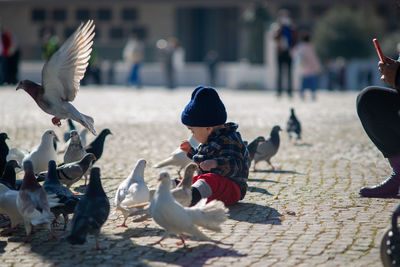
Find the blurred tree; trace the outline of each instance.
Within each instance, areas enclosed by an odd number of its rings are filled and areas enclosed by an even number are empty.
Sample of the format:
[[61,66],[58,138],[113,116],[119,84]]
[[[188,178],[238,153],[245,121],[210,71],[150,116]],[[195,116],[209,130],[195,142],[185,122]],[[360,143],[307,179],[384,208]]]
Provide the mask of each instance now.
[[378,38],[384,34],[384,25],[382,19],[371,9],[366,7],[361,9],[353,9],[346,7],[335,7],[329,11],[317,23],[314,34],[314,39],[316,50],[323,61],[334,59],[338,57],[342,57],[346,59],[359,58],[365,58],[371,56],[375,51],[372,42],[372,38]]

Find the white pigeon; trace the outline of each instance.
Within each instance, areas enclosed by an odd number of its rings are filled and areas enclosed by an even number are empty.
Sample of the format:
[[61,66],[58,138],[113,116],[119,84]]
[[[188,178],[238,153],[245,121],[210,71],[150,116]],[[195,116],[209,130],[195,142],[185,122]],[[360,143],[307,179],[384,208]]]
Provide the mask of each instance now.
[[[156,164],[154,167],[157,168],[161,168],[166,166],[170,166],[170,165],[179,167],[178,174],[180,177],[180,173],[182,169],[190,163],[193,162],[190,158],[188,158],[185,152],[178,147],[176,150],[171,153],[169,157]],[[189,140],[189,144],[190,143],[192,147],[197,147],[199,144],[199,142],[191,136]]]
[[84,24],[81,24],[78,28],[51,57],[45,64],[42,70],[42,86],[29,80],[24,80],[18,83],[17,89],[24,89],[34,100],[41,109],[48,114],[53,115],[52,122],[54,125],[61,126],[60,120],[69,118],[81,124],[95,135],[97,135],[93,125],[94,119],[79,112],[71,103],[75,98],[80,87],[80,82],[84,75],[91,55],[94,33],[94,24],[92,19]]
[[64,155],[64,164],[73,162],[78,161],[79,161],[83,158],[86,153],[86,151],[83,146],[81,142],[80,137],[77,131],[76,130],[72,130],[71,132],[70,130],[70,135],[69,144],[67,149]]
[[[185,207],[189,207],[191,203],[192,199],[192,191],[191,187],[193,180],[193,176],[195,171],[199,169],[196,163],[192,163],[187,165],[185,169],[184,176],[181,182],[175,188],[171,188],[171,193],[176,201],[180,204]],[[132,205],[127,207],[131,210],[131,215],[145,215],[133,221],[142,221],[150,217],[150,201],[145,203],[141,203]],[[152,189],[150,192],[149,201],[152,200],[156,190]],[[171,180],[171,185],[176,185],[175,180]]]
[[51,207],[46,192],[37,181],[33,171],[33,166],[31,161],[25,161],[23,166],[25,173],[22,184],[17,197],[16,202],[17,208],[23,219],[26,232],[26,237],[25,242],[29,241],[30,236],[32,228],[32,225],[44,225],[52,236],[53,238],[57,238],[51,230],[50,224],[54,216],[53,215],[50,210]]
[[130,174],[119,186],[117,190],[115,195],[115,199],[114,203],[116,207],[116,209],[121,211],[124,217],[124,222],[119,226],[123,227],[127,227],[126,222],[127,219],[135,209],[128,208],[129,206],[150,201],[149,200],[149,190],[144,180],[144,170],[147,162],[143,159],[137,160],[137,162],[135,167]]
[[[0,214],[6,214],[10,219],[10,230],[9,234],[11,234],[13,229],[24,220],[18,209],[17,206],[17,199],[19,191],[14,190],[10,189],[6,186],[4,184],[0,184]],[[47,194],[47,199],[49,203],[50,208],[60,205],[59,200],[55,194],[50,194],[52,195]]]
[[23,160],[29,153],[28,151],[24,151],[20,149],[16,148],[11,148],[13,149],[10,149],[8,154],[6,157],[7,162],[13,160],[15,160],[21,168],[17,168],[16,171],[17,172],[22,171],[23,161]]
[[150,213],[156,223],[162,227],[167,231],[159,241],[153,244],[158,244],[170,234],[178,235],[181,239],[184,246],[186,246],[182,234],[193,236],[201,240],[212,240],[201,232],[196,226],[200,226],[213,231],[221,231],[221,225],[227,218],[227,210],[221,201],[214,200],[206,204],[207,199],[203,199],[196,205],[190,208],[181,206],[173,197],[170,190],[171,182],[168,172],[162,172],[159,177],[160,183],[150,205]]
[[46,130],[41,138],[41,143],[33,150],[29,154],[24,157],[22,165],[27,161],[31,161],[34,167],[34,173],[36,174],[43,171],[46,171],[48,167],[48,162],[51,160],[57,161],[57,155],[54,149],[53,144],[53,139],[59,140],[53,130]]
[[0,184],[0,214],[7,214],[10,219],[10,232],[20,223],[23,221],[23,218],[19,212],[17,208],[16,199],[17,201],[18,191],[9,189],[8,187],[3,184]]

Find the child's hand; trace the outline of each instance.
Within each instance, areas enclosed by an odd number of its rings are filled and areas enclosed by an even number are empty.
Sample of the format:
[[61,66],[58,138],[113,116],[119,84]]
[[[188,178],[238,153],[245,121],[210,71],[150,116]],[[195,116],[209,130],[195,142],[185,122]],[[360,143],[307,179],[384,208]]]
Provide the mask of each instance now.
[[184,151],[186,154],[190,151],[191,147],[190,143],[188,141],[184,141],[180,146],[180,149]]
[[217,167],[217,161],[215,160],[206,160],[200,163],[200,168],[205,171],[210,171],[212,169]]

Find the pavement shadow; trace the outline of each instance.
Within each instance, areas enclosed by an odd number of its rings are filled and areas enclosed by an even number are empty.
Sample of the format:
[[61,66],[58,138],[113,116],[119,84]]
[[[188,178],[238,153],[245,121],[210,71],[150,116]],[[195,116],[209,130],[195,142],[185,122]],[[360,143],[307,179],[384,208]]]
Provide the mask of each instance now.
[[304,175],[303,173],[295,172],[297,171],[285,170],[257,170],[255,171],[253,170],[254,173],[272,173],[289,174],[295,174]]
[[301,146],[310,147],[314,145],[310,143],[309,143],[298,143],[293,145],[297,146]]
[[[160,248],[159,245],[155,246],[151,245],[139,245],[129,238],[124,237],[118,238],[114,236],[100,235],[99,240],[100,246],[103,246],[104,250],[94,251],[95,243],[94,238],[90,235],[86,244],[80,245],[70,245],[69,243],[61,241],[48,243],[38,244],[32,243],[30,249],[34,253],[39,255],[48,261],[58,266],[67,266],[85,264],[117,266],[149,266],[149,262],[158,262],[183,266],[203,266],[208,259],[219,257],[244,257],[248,255],[238,253],[236,250],[221,247],[208,241],[205,243],[198,242],[199,246],[189,241],[186,248],[181,245],[176,245],[177,249],[171,252],[171,243],[163,244],[168,248]],[[180,240],[176,239],[177,243]]]
[[0,241],[0,254],[5,252],[5,247],[7,246],[7,242],[5,241]]
[[266,190],[267,189],[257,187],[249,186],[248,189],[249,192],[253,192],[260,193],[272,196],[273,195]]
[[275,181],[274,180],[262,179],[256,179],[250,178],[246,181],[253,182],[263,182],[278,183],[282,183],[286,184],[288,183]]
[[283,215],[275,209],[270,207],[248,202],[240,202],[230,207],[229,206],[230,211],[229,218],[238,221],[243,221],[251,223],[281,225],[280,217]]

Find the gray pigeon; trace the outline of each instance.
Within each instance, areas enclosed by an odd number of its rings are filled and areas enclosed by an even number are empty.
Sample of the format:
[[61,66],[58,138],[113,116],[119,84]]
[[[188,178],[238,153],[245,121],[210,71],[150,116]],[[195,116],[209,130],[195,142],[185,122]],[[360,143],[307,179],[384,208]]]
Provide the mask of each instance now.
[[[93,161],[95,160],[95,156],[91,153],[88,153],[79,161],[68,163],[57,167],[57,173],[61,183],[66,185],[70,189],[71,185],[79,181],[86,172],[90,166]],[[38,181],[44,181],[45,178],[47,174],[47,171],[39,174],[37,178]]]
[[52,208],[51,210],[55,216],[55,221],[61,213],[64,218],[64,230],[66,229],[68,221],[68,214],[72,214],[79,200],[71,191],[70,189],[62,185],[59,180],[56,168],[57,167],[55,161],[49,161],[48,167],[48,171],[46,177],[43,187],[47,194],[55,194],[59,200],[59,202],[64,205]]
[[251,165],[252,160],[253,162],[254,156],[255,154],[258,146],[260,142],[264,142],[265,140],[266,139],[262,136],[258,136],[258,137],[254,139],[251,143],[247,145],[247,149],[249,153],[249,160],[248,164],[249,168]]
[[301,134],[302,132],[301,125],[294,113],[294,109],[292,107],[291,110],[291,114],[287,122],[287,125],[286,130],[289,136],[290,140],[294,137],[296,137],[297,140],[301,140]]
[[77,129],[76,128],[76,127],[73,122],[69,117],[67,120],[69,128],[69,131],[64,132],[64,142],[67,142],[70,138],[70,132]]
[[198,165],[196,163],[192,163],[188,165],[187,165],[185,169],[184,176],[182,180],[177,186],[177,187],[171,190],[171,192],[175,200],[185,207],[189,207],[191,203],[192,199],[192,191],[191,187],[193,180],[194,172],[199,170],[198,169]]
[[271,164],[270,160],[278,151],[280,143],[279,131],[281,131],[281,127],[277,125],[272,128],[269,139],[263,142],[259,143],[256,152],[254,156],[254,169],[256,172],[256,164],[260,161],[266,161],[272,168],[274,171],[275,167]]
[[83,244],[86,240],[87,234],[91,234],[95,236],[96,242],[96,250],[99,250],[98,237],[102,226],[107,219],[110,211],[110,206],[108,198],[103,189],[100,177],[100,169],[95,167],[91,170],[89,183],[85,194],[79,202],[74,212],[71,231],[65,238],[65,240],[72,244]]
[[28,160],[24,162],[23,166],[25,173],[22,184],[17,196],[16,203],[18,211],[22,215],[26,232],[26,237],[25,242],[28,242],[29,240],[32,228],[32,225],[44,225],[52,236],[53,238],[57,238],[52,231],[50,226],[52,215],[50,211],[50,207],[49,202],[47,198],[47,194],[40,184],[39,184],[35,178],[33,170],[33,165],[31,161]]
[[73,129],[70,133],[70,141],[67,149],[64,155],[64,164],[73,162],[81,160],[86,153],[86,151],[82,145],[81,142],[80,137],[77,131]]

